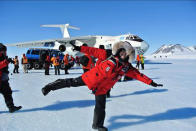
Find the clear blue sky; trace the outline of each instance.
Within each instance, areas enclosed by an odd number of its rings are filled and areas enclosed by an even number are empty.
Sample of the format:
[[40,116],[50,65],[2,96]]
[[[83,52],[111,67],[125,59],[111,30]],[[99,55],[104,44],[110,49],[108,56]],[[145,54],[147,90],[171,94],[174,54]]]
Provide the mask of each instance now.
[[[186,46],[196,45],[196,1],[192,0],[187,1],[183,0],[168,0],[164,1],[162,0],[158,1],[154,0],[138,0],[140,1],[132,0],[120,0],[92,1],[88,0],[84,1],[59,0],[55,1],[49,0],[45,1],[31,0],[29,2],[24,0],[20,1],[4,0],[0,2],[0,42],[5,43],[25,42],[27,41],[42,40],[54,38],[61,38],[62,36],[59,28],[41,28],[40,25],[45,24],[62,24],[69,23],[74,26],[80,27],[81,31],[71,30],[70,31],[71,36],[100,35],[120,35],[126,33],[131,33],[139,36],[150,44],[150,48],[147,52],[148,55],[164,44],[182,44]],[[15,52],[18,49],[14,49]]]

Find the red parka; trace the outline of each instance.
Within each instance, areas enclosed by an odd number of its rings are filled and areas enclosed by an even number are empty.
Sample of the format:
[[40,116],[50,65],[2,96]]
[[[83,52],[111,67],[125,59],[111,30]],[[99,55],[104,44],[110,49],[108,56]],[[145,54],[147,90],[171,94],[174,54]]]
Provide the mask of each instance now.
[[[142,74],[128,62],[126,63],[121,64],[118,59],[117,57],[111,57],[111,58],[104,61],[94,67],[94,68],[87,72],[82,75],[82,78],[84,82],[88,87],[91,91],[92,90],[96,91],[95,95],[99,95],[106,94],[108,90],[110,90],[117,81],[124,75],[143,82],[147,84],[149,84],[153,81],[151,79],[146,76]],[[101,50],[100,48],[99,50]],[[99,54],[101,54],[100,52]]]
[[3,68],[8,66],[9,62],[6,60],[2,60],[4,61],[0,61],[0,84],[1,86],[2,74],[2,70]]

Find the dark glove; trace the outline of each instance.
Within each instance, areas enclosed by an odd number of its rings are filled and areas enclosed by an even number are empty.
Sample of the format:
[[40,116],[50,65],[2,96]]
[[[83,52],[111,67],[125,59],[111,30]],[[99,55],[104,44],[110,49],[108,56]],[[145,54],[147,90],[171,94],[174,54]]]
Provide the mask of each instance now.
[[71,40],[70,43],[73,47],[73,51],[76,51],[74,50],[79,51],[81,50],[81,47],[80,46],[76,46],[75,44],[75,40]]
[[163,84],[158,84],[153,81],[152,81],[150,85],[154,87],[161,86],[163,86]]
[[12,58],[7,58],[7,61],[10,63],[14,64],[14,60],[13,62]]

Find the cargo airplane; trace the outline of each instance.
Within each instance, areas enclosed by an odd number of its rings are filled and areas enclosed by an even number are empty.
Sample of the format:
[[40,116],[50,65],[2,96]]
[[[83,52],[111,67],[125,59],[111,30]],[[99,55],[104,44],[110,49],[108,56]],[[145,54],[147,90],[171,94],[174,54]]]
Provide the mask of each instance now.
[[116,36],[101,36],[103,35],[88,36],[70,37],[68,30],[68,29],[72,29],[79,30],[79,28],[72,26],[71,26],[68,24],[58,24],[56,25],[41,25],[41,27],[51,27],[60,28],[63,36],[63,38],[59,39],[41,40],[38,41],[22,42],[11,44],[6,44],[7,46],[26,47],[24,48],[31,47],[46,47],[51,48],[58,49],[62,52],[64,52],[65,51],[74,56],[78,55],[78,56],[82,54],[80,53],[72,50],[72,46],[68,43],[72,40],[76,40],[76,45],[80,46],[81,45],[84,43],[86,43],[89,45],[87,46],[95,47],[99,48],[99,45],[104,45],[106,49],[111,49],[114,43],[120,41],[126,41],[130,43],[136,50],[136,54],[143,54],[148,50],[149,46],[149,44],[138,36],[136,35],[131,34],[127,34]]

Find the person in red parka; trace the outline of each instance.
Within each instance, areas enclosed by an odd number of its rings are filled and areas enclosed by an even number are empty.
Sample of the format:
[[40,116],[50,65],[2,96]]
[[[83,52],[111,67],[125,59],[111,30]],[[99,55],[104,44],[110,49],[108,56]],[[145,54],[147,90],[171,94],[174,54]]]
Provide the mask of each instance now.
[[3,96],[5,100],[6,105],[8,108],[10,113],[12,113],[16,111],[21,109],[23,107],[21,106],[14,106],[12,94],[12,91],[8,81],[9,79],[9,74],[8,67],[9,63],[13,63],[14,65],[14,61],[10,58],[8,58],[7,54],[7,50],[6,46],[4,46],[1,42],[0,44],[0,92]]
[[[135,51],[133,47],[129,43],[120,41],[115,44],[114,45],[112,51],[113,55],[104,61],[97,65],[89,71],[76,78],[58,79],[55,81],[46,85],[42,90],[43,95],[47,95],[50,91],[52,91],[63,88],[75,87],[82,86],[86,85],[89,89],[93,91],[95,95],[95,105],[93,121],[92,127],[93,129],[97,129],[100,131],[105,131],[109,130],[104,126],[105,113],[106,95],[107,91],[111,89],[118,80],[124,75],[125,75],[155,87],[159,86],[163,86],[162,84],[158,84],[156,83],[145,75],[141,73],[135,68],[133,67],[131,63],[134,59],[135,55]],[[83,50],[84,46],[79,47],[75,45],[76,50]]]
[[69,54],[65,54],[63,60],[65,68],[64,67],[65,73],[65,74],[69,74],[68,70],[70,65],[69,62]]
[[[84,73],[88,71],[94,67],[94,65],[95,67],[94,62],[91,56],[91,55],[88,54],[88,53],[82,52],[85,54],[81,57],[80,58],[80,62],[82,66],[83,70]],[[81,46],[87,47],[89,46],[85,43]]]

